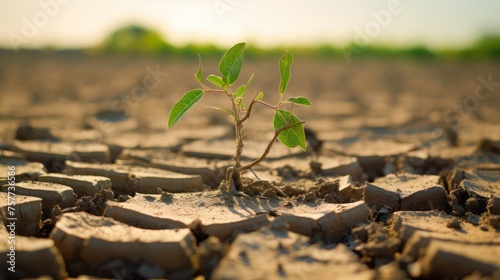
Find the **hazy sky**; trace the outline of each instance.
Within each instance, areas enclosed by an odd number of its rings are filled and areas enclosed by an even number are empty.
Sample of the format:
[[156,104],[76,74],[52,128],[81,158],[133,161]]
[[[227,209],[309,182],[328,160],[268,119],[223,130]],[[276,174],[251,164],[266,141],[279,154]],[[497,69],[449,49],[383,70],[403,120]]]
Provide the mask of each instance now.
[[114,0],[0,0],[0,46],[11,47],[12,43],[27,47],[49,46],[64,47],[81,47],[95,45],[114,29],[130,23],[137,23],[158,29],[167,41],[176,44],[195,42],[211,42],[226,46],[244,40],[264,46],[310,44],[319,42],[341,45],[357,39],[359,43],[383,43],[400,45],[423,44],[432,47],[462,46],[471,42],[486,33],[500,33],[500,0],[481,1],[459,0],[380,0],[358,1],[322,0],[313,1],[261,0],[148,0],[136,1]]

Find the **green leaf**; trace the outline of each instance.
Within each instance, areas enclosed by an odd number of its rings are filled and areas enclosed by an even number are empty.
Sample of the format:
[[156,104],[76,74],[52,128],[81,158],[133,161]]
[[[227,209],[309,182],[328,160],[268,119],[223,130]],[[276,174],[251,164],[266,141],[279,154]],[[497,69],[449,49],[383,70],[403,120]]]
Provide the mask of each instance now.
[[225,85],[221,77],[211,74],[206,79],[213,84],[221,88]]
[[242,58],[246,45],[244,42],[235,45],[226,51],[226,52],[221,59],[218,66],[219,70],[222,75],[222,80],[228,84],[232,84],[236,79],[239,75],[239,71],[241,70],[242,62]]
[[224,108],[217,107],[213,106],[209,106],[209,108],[210,108],[222,111],[227,113],[235,118],[237,117],[234,112],[228,109]]
[[202,59],[200,55],[198,53],[199,63],[199,68],[196,74],[195,75],[195,79],[200,83],[202,83]]
[[244,97],[246,93],[248,88],[252,81],[253,80],[254,74],[252,74],[247,83],[240,86],[234,94],[235,99],[236,98],[240,97]]
[[236,81],[240,73],[241,67],[242,69],[242,64],[243,62],[241,58],[236,60],[230,69],[228,74],[225,78],[225,80],[223,76],[223,80],[227,83],[225,84],[231,85]]
[[256,100],[260,100],[264,97],[264,93],[262,91],[260,92],[259,93],[255,99]]
[[235,99],[236,98],[241,97],[243,97],[246,92],[246,85],[241,85],[234,94]]
[[169,114],[168,123],[168,128],[170,128],[182,117],[185,112],[201,99],[204,93],[203,89],[194,89],[185,93],[181,99],[176,103],[173,106]]
[[286,102],[294,103],[294,104],[306,106],[312,106],[312,104],[306,97],[302,97],[300,96],[298,97],[291,97],[286,100]]
[[303,124],[301,122],[297,117],[290,112],[283,110],[277,110],[274,116],[273,125],[276,132],[280,129],[297,124],[297,125],[281,131],[278,137],[279,141],[284,145],[289,148],[293,148],[298,146],[304,150],[306,150],[306,142]]
[[282,95],[285,91],[291,75],[290,70],[291,66],[293,62],[293,57],[291,53],[287,50],[284,55],[280,58],[279,64],[281,80],[280,78],[280,94]]

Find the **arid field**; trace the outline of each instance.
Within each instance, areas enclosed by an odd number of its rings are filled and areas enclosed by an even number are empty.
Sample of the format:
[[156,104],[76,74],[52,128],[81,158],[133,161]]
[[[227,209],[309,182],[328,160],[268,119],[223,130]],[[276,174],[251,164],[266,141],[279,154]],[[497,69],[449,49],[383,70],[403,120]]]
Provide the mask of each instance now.
[[[487,61],[391,59],[386,58],[320,59],[296,54],[286,96],[305,96],[313,103],[313,107],[285,106],[305,121],[308,150],[287,149],[277,142],[265,160],[244,176],[243,197],[227,192],[225,174],[235,152],[233,119],[209,106],[230,107],[224,95],[207,94],[171,130],[167,130],[168,112],[185,91],[198,86],[192,74],[198,70],[198,59],[93,55],[76,52],[0,52],[0,183],[0,208],[5,227],[0,226],[0,279],[152,279],[463,279],[500,279],[500,63]],[[245,59],[238,84],[256,73],[248,94],[264,91],[264,101],[275,105],[279,98],[278,57]],[[272,123],[273,109],[258,106],[245,126],[244,162],[258,158],[274,135]],[[217,72],[217,59],[205,58],[204,76]],[[9,272],[13,254],[16,272]]]

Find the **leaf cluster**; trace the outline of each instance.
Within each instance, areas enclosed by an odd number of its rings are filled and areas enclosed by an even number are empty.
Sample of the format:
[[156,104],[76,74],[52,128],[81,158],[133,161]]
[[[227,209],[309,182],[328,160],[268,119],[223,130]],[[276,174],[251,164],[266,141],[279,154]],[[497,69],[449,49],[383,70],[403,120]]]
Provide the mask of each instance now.
[[288,51],[280,58],[279,63],[280,80],[279,89],[279,99],[277,105],[272,105],[262,101],[264,95],[263,91],[253,95],[250,102],[246,105],[244,102],[246,94],[253,79],[253,74],[246,83],[241,85],[233,91],[233,86],[239,77],[243,62],[243,57],[246,47],[246,43],[238,43],[226,51],[218,65],[219,75],[213,74],[209,75],[204,79],[212,85],[206,85],[203,78],[202,59],[199,55],[199,66],[198,70],[195,74],[195,78],[200,84],[201,88],[193,89],[186,92],[179,101],[174,104],[169,114],[168,123],[169,129],[196,103],[207,93],[220,93],[226,95],[230,102],[230,108],[226,108],[211,106],[211,108],[217,109],[225,112],[232,116],[236,124],[240,124],[249,118],[255,104],[261,104],[276,111],[273,118],[273,127],[277,138],[284,145],[289,148],[299,147],[306,150],[306,143],[303,122],[291,112],[280,108],[282,104],[288,103],[306,106],[312,106],[311,102],[305,97],[291,97],[286,100],[282,99],[291,76],[291,67],[293,63],[293,55]]

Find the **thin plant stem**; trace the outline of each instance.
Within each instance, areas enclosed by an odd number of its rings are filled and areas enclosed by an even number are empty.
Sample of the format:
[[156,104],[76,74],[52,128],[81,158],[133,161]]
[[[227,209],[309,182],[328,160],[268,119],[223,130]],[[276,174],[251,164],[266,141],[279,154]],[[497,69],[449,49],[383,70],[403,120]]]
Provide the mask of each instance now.
[[255,103],[259,103],[273,109],[277,109],[281,103],[278,104],[273,106],[273,105],[267,103],[259,100],[252,99],[252,100],[247,111],[247,112],[244,117],[240,119],[240,122],[242,122],[249,118],[253,108],[253,106]]
[[240,173],[251,168],[259,163],[266,158],[266,157],[269,153],[274,143],[278,137],[281,132],[283,131],[305,123],[305,121],[303,121],[287,126],[283,127],[275,131],[275,133],[272,139],[269,143],[264,152],[261,156],[252,162],[244,166],[234,168],[232,172],[239,173]]

